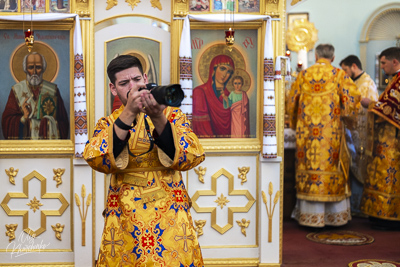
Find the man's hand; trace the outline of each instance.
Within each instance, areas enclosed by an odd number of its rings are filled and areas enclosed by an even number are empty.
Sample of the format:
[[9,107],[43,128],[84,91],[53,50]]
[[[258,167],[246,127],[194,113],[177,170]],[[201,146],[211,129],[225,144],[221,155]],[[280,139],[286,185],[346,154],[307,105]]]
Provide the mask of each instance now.
[[360,104],[361,102],[361,104],[364,108],[368,108],[371,101],[369,98],[362,98]]
[[28,98],[26,98],[22,105],[23,115],[24,118],[27,119],[28,119],[28,118],[32,111],[32,108],[30,104],[28,102],[27,104]]
[[133,116],[133,120],[135,118],[136,114],[140,113],[143,109],[143,104],[141,98],[142,91],[136,91],[132,90],[127,92],[127,101],[125,110],[129,113],[129,115]]
[[158,103],[150,92],[149,90],[142,90],[141,93],[141,101],[143,105],[143,107],[141,111],[147,114],[151,119],[153,123],[158,134],[159,134],[160,136],[164,129],[167,122],[167,120],[163,112],[163,110],[167,107],[164,105],[162,105]]
[[162,115],[163,115],[163,110],[167,107],[164,105],[160,105],[155,99],[149,90],[144,90],[140,91],[142,93],[140,97],[141,97],[141,103],[143,104],[143,108],[140,110],[150,116],[151,119],[156,118]]

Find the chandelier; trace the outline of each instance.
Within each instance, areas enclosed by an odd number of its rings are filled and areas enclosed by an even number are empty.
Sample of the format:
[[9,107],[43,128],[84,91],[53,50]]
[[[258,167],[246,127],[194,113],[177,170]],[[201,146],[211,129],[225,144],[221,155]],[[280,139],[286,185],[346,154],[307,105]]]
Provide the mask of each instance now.
[[[225,42],[228,47],[228,51],[232,51],[232,47],[234,44],[235,39],[234,36],[235,31],[234,30],[234,10],[235,8],[233,0],[232,2],[227,2],[231,4],[229,5],[227,5],[225,10],[225,14],[224,14],[226,17],[226,9],[228,9],[231,11],[230,15],[232,23],[228,30],[225,30]],[[225,23],[226,25],[226,22]]]
[[33,47],[34,41],[34,37],[32,13],[32,3],[30,0],[30,7],[31,15],[30,28],[29,28],[25,31],[24,23],[25,21],[24,16],[25,4],[23,7],[23,28],[25,39],[25,45],[27,46],[29,54],[31,52]]

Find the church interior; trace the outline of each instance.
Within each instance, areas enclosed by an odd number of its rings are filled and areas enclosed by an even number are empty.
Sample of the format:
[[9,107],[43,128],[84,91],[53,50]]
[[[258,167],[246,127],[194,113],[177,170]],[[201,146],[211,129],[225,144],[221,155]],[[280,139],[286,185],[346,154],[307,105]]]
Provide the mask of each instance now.
[[[356,55],[360,60],[364,70],[376,83],[379,94],[385,91],[389,79],[380,68],[379,53],[389,47],[400,47],[400,2],[392,0],[171,0],[0,0],[0,62],[4,67],[0,74],[3,85],[0,94],[0,170],[3,181],[0,191],[0,226],[3,230],[0,240],[0,266],[96,266],[100,247],[109,247],[114,254],[124,242],[116,239],[102,240],[105,208],[109,202],[110,175],[92,169],[84,159],[85,146],[94,133],[97,121],[122,105],[110,91],[107,65],[119,55],[132,55],[138,58],[150,82],[159,85],[180,84],[185,95],[179,107],[192,124],[195,117],[195,87],[206,87],[213,71],[212,62],[220,55],[234,62],[231,83],[226,84],[226,91],[239,93],[247,102],[247,113],[239,116],[240,125],[233,126],[234,111],[228,135],[204,134],[194,128],[205,151],[205,160],[194,168],[182,172],[182,179],[191,203],[191,216],[205,267],[233,267],[380,266],[391,267],[400,266],[398,243],[399,232],[373,229],[366,215],[359,208],[363,184],[350,175],[352,220],[337,229],[347,232],[331,243],[312,240],[336,227],[314,228],[300,225],[292,217],[296,202],[296,131],[289,127],[286,106],[289,91],[298,74],[315,63],[315,49],[318,44],[332,44],[335,49],[334,67],[340,68],[339,62],[349,55]],[[36,85],[27,66],[30,59],[40,61],[41,94],[35,95]],[[186,234],[175,236],[175,242],[186,245],[195,237]],[[27,121],[31,121],[29,131],[18,128]],[[15,110],[21,113],[15,123],[11,115]],[[138,266],[166,266],[148,262]],[[239,81],[243,88],[237,89],[232,81]],[[47,126],[39,122],[47,117]],[[226,122],[222,118],[216,128]]]

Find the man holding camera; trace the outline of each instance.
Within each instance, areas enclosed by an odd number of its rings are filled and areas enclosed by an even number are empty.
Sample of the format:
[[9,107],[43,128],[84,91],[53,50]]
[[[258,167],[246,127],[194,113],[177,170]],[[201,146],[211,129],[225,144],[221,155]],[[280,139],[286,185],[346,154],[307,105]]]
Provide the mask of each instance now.
[[113,95],[119,97],[123,105],[109,116],[101,118],[96,125],[93,136],[86,145],[83,157],[93,169],[111,175],[110,187],[108,193],[107,206],[104,211],[105,223],[97,266],[118,266],[122,265],[137,266],[203,266],[202,256],[190,212],[190,200],[182,179],[181,171],[186,171],[200,164],[205,158],[204,151],[197,137],[191,129],[189,121],[179,108],[159,104],[149,90],[139,90],[146,87],[147,76],[143,71],[140,61],[135,56],[121,55],[111,61],[107,69],[110,82],[109,86]]

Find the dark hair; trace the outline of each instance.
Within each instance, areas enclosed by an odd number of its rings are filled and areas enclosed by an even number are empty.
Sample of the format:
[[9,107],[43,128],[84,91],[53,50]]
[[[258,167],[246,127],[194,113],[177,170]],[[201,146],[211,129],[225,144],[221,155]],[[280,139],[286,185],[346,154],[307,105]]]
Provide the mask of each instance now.
[[316,53],[318,57],[318,58],[322,58],[331,59],[334,57],[334,53],[335,49],[334,49],[333,45],[329,44],[319,44],[316,48]]
[[137,67],[141,73],[142,74],[143,74],[143,70],[142,65],[140,61],[137,57],[130,55],[119,55],[110,62],[107,68],[107,73],[111,83],[114,84],[116,79],[115,74],[126,69],[134,67]]
[[387,60],[397,59],[400,63],[400,47],[391,47],[382,51],[380,55],[379,54],[379,59],[381,59],[384,55]]
[[349,56],[342,60],[339,65],[344,65],[350,67],[354,64],[361,70],[362,70],[362,66],[361,62],[357,56],[353,55],[349,55]]

